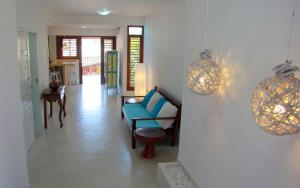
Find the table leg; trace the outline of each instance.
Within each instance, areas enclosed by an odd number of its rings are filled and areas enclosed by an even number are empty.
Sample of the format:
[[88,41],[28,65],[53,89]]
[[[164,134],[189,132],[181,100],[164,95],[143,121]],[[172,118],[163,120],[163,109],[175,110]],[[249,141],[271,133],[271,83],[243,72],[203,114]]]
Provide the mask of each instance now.
[[142,157],[144,158],[151,159],[155,157],[155,147],[154,143],[146,143],[146,145],[144,149],[141,154]]
[[44,128],[47,129],[47,102],[45,98],[44,101]]
[[52,117],[53,111],[52,102],[50,102],[50,117]]
[[69,80],[69,67],[67,66],[63,66],[63,70],[64,80],[64,84],[65,86],[69,86],[70,85]]
[[61,99],[59,99],[58,102],[60,110],[59,111],[59,120],[61,125],[60,126],[61,129],[63,126],[62,119],[61,114],[62,116],[63,107]]
[[64,94],[63,101],[63,107],[64,117],[66,117],[65,105],[66,103],[66,94]]

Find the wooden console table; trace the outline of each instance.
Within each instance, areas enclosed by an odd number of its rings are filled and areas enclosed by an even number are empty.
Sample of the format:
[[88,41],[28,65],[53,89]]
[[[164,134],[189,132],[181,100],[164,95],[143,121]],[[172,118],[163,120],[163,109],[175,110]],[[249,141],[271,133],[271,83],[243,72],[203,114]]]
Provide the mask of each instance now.
[[65,90],[65,86],[60,86],[57,91],[53,91],[50,89],[46,89],[42,92],[42,96],[44,103],[44,128],[47,129],[47,116],[48,118],[47,111],[47,100],[50,104],[50,117],[52,117],[52,103],[58,101],[59,107],[60,109],[59,114],[60,128],[64,127],[63,126],[62,119],[61,114],[62,116],[62,112],[64,112],[64,118],[66,115],[65,107],[66,99]]

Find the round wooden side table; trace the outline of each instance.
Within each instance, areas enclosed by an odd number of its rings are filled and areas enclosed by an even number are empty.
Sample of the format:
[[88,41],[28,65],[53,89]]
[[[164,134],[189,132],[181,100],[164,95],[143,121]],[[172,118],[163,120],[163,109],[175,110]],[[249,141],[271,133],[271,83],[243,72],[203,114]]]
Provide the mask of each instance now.
[[155,157],[155,143],[161,141],[163,141],[166,137],[166,133],[162,129],[156,128],[138,128],[137,130],[136,128],[135,135],[136,139],[141,141],[145,143],[146,145],[144,149],[141,154],[142,157],[144,158],[151,159]]

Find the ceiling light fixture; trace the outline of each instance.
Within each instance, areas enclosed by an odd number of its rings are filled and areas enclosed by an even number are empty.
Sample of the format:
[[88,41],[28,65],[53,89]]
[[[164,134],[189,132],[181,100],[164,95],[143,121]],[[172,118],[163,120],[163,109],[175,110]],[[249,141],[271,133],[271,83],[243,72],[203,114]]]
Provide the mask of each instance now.
[[98,14],[100,15],[105,16],[111,13],[111,11],[105,8],[102,9],[97,11]]
[[83,29],[84,29],[88,28],[85,26],[80,27]]

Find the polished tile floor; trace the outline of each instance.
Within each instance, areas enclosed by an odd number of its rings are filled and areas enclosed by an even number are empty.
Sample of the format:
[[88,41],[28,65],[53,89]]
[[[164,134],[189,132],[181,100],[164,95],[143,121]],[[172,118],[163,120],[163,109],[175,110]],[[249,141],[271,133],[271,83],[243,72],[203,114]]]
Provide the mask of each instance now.
[[156,171],[157,163],[164,162],[176,161],[178,151],[178,147],[169,147],[168,142],[164,142],[158,145],[156,149],[157,155],[155,159],[151,160],[145,160],[140,157],[140,153],[143,148],[143,144],[139,143],[136,150],[132,150],[130,146],[130,133],[125,123],[120,117],[120,98],[114,95],[107,95],[103,88],[91,84],[87,84],[82,86],[72,86],[68,88],[67,97],[67,116],[64,120],[64,127],[60,130],[57,116],[58,110],[54,108],[54,117],[49,120],[49,127],[42,136],[37,139],[31,149],[28,155],[28,160],[31,188],[152,188],[156,187]]

